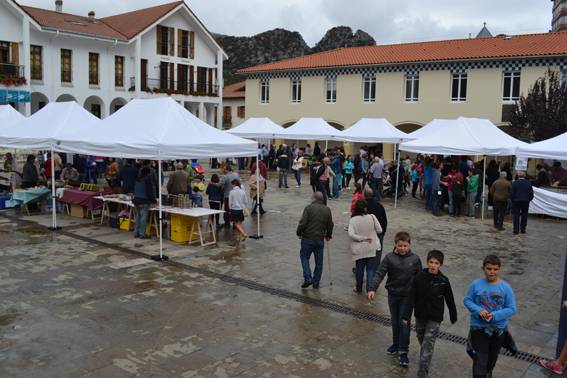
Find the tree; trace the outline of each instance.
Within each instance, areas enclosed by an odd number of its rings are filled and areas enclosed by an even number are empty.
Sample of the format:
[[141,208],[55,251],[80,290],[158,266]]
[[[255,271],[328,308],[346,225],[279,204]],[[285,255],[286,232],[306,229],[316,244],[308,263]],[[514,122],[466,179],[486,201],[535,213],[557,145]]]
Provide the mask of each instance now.
[[559,72],[549,69],[544,77],[538,79],[530,89],[526,97],[522,95],[516,103],[511,119],[511,133],[515,137],[536,142],[551,138],[561,134],[567,131],[567,85],[561,83],[559,75]]

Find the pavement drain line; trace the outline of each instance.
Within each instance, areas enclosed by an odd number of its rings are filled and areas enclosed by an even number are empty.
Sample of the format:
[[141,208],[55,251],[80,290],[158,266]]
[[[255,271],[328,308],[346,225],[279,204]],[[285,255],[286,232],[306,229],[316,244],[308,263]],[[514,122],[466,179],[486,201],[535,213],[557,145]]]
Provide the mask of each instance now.
[[[253,290],[321,308],[362,320],[370,321],[387,327],[391,326],[391,321],[389,316],[371,313],[362,311],[346,306],[328,301],[315,298],[309,297],[286,290],[272,287],[246,279],[235,277],[212,271],[207,269],[196,267],[171,260],[163,261],[164,264],[181,268],[187,271],[200,274],[208,277],[218,279],[224,282],[233,284]],[[58,234],[89,243],[98,245],[102,247],[149,259],[147,254],[129,248],[83,236],[62,230],[57,230]],[[509,351],[502,349],[501,354],[515,359],[534,364],[542,357],[528,352],[519,351],[513,356]],[[467,345],[467,338],[449,333],[444,331],[439,331],[438,339],[461,345]],[[22,224],[44,227],[35,222],[0,213],[0,216]],[[412,324],[412,331],[416,327]]]

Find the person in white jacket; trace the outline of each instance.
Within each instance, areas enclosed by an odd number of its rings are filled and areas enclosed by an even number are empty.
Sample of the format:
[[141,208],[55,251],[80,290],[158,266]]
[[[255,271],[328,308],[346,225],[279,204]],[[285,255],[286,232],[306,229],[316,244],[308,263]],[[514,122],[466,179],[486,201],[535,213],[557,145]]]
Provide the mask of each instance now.
[[355,267],[356,286],[353,290],[357,293],[361,293],[364,279],[364,272],[366,269],[366,288],[367,292],[372,290],[372,281],[377,267],[376,254],[376,250],[380,249],[380,242],[377,235],[382,233],[382,229],[379,222],[373,214],[367,214],[366,201],[360,200],[355,203],[353,215],[349,221],[348,234],[351,240],[350,245]]

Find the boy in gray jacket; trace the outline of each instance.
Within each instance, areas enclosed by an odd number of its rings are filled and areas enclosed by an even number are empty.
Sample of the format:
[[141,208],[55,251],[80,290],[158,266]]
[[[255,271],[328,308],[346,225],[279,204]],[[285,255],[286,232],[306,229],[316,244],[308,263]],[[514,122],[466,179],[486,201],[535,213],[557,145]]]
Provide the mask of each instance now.
[[368,292],[368,299],[372,301],[375,297],[375,292],[386,275],[388,275],[387,281],[385,287],[388,292],[388,304],[391,316],[393,343],[387,350],[388,354],[393,355],[399,353],[399,365],[405,367],[409,365],[409,361],[408,357],[410,336],[410,322],[402,319],[403,316],[412,306],[410,295],[415,275],[422,270],[422,266],[419,256],[412,253],[410,249],[411,241],[410,235],[406,232],[398,232],[395,236],[395,246],[394,251],[386,255],[382,261],[374,277],[373,290]]

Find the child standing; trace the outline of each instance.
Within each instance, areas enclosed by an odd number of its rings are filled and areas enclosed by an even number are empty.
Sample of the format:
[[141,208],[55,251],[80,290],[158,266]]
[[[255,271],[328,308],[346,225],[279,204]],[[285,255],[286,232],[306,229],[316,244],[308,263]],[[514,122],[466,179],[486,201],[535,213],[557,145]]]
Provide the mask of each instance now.
[[412,192],[412,197],[416,199],[416,194],[420,179],[419,175],[418,170],[417,164],[414,164],[411,169]]
[[404,367],[409,365],[408,355],[410,338],[410,321],[403,319],[404,315],[411,311],[411,307],[410,296],[414,278],[419,271],[423,268],[419,257],[410,251],[411,241],[410,235],[406,232],[398,232],[395,236],[395,246],[394,251],[386,255],[382,261],[374,277],[373,288],[368,293],[368,299],[372,301],[375,297],[375,292],[386,275],[388,275],[387,281],[385,287],[388,292],[388,304],[391,316],[393,343],[386,352],[391,355],[399,353],[399,364]]
[[[457,313],[452,290],[449,280],[440,270],[444,261],[444,255],[441,251],[433,250],[427,254],[427,267],[417,274],[413,282],[413,288],[411,294],[411,301],[414,308],[416,323],[416,331],[418,340],[421,346],[418,377],[427,377],[434,349],[435,342],[439,332],[440,324],[443,320],[444,310],[444,302],[446,302],[449,310],[451,324],[454,324],[457,320]],[[402,318],[409,323],[411,316],[411,310]]]
[[470,286],[464,300],[464,304],[470,312],[470,340],[475,353],[473,360],[473,377],[490,377],[495,366],[501,348],[505,339],[504,334],[508,325],[508,319],[515,314],[516,310],[515,296],[512,287],[505,281],[499,278],[501,263],[500,259],[494,255],[488,255],[483,262],[483,271],[486,277],[475,280]]

